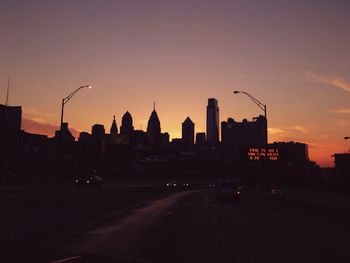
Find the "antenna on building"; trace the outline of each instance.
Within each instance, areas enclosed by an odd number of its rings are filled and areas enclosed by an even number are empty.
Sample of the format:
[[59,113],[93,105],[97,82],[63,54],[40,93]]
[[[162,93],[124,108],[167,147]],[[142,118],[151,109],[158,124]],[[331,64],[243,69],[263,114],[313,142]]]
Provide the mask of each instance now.
[[7,93],[6,98],[5,105],[8,106],[9,100],[9,93],[10,83],[10,79],[8,75]]
[[153,108],[155,112],[155,102],[154,100],[154,106],[153,104],[154,107]]

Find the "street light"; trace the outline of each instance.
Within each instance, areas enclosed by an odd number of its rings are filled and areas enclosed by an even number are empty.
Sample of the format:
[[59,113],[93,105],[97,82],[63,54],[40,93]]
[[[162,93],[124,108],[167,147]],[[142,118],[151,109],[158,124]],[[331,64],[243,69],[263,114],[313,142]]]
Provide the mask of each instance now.
[[84,85],[75,90],[66,97],[62,99],[61,117],[60,128],[60,135],[62,136],[63,123],[64,107],[65,104],[80,90],[84,88],[92,89],[91,88],[93,87],[90,85]]
[[267,108],[266,104],[261,103],[260,101],[248,93],[243,91],[238,91],[237,90],[233,91],[234,94],[238,94],[241,93],[247,95],[260,109],[264,112],[264,116],[266,121],[266,128],[265,137],[266,143],[265,147],[266,155],[267,157],[267,151],[268,139],[268,135],[267,118]]
[[254,97],[248,93],[243,91],[234,91],[233,93],[235,94],[242,93],[248,96],[259,108],[263,110],[265,118],[267,119],[267,106],[259,101],[259,100]]

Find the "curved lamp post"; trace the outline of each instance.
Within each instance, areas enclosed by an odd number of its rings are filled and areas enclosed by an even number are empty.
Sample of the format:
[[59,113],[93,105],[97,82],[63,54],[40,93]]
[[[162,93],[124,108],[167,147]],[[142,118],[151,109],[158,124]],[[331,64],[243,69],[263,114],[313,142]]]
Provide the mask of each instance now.
[[75,90],[66,97],[62,99],[61,114],[60,131],[62,136],[63,123],[64,107],[65,104],[80,90],[84,88],[92,89],[91,88],[93,87],[90,85],[84,85]]
[[261,103],[260,101],[248,93],[243,91],[234,91],[233,93],[235,94],[242,93],[248,96],[259,108],[263,110],[264,114],[264,117],[267,118],[267,108],[266,104]]

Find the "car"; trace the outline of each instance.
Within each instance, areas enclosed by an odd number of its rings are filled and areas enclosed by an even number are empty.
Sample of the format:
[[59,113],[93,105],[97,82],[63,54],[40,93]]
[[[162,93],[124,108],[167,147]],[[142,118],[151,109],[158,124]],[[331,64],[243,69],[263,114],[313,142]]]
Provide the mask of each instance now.
[[221,183],[220,183],[217,189],[216,194],[216,199],[219,201],[239,201],[241,196],[241,192],[238,187],[234,182],[229,181],[225,181]]
[[171,188],[179,187],[181,185],[176,181],[170,181],[166,183],[166,187]]
[[170,181],[166,183],[166,187],[170,189],[176,189],[174,188],[178,189],[182,188],[187,189],[191,188],[191,184],[188,182],[173,181],[175,180],[171,181]]
[[76,179],[74,182],[74,185],[78,187],[91,187],[102,186],[103,182],[103,178],[97,175],[94,175],[90,176],[83,178]]
[[209,183],[208,186],[210,188],[216,188],[217,187],[217,183],[213,182],[215,183],[211,182],[213,183]]
[[276,195],[282,195],[282,191],[280,189],[276,188],[272,188],[271,190],[271,194]]
[[187,182],[181,182],[182,183],[180,185],[184,188],[190,188],[191,187],[191,183]]

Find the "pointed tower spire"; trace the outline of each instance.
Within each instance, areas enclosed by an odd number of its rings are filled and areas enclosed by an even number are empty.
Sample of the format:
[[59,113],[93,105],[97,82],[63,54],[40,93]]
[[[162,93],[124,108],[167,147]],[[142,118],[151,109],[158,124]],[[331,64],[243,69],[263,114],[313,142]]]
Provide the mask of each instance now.
[[118,130],[115,118],[115,115],[113,115],[113,120],[110,130],[110,134],[112,135],[116,135],[118,134]]

